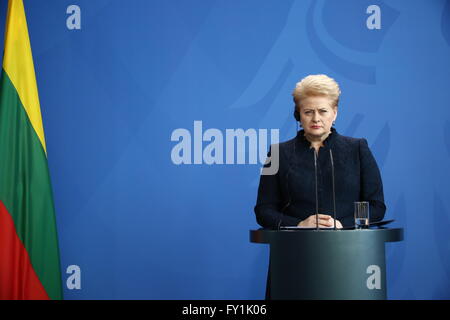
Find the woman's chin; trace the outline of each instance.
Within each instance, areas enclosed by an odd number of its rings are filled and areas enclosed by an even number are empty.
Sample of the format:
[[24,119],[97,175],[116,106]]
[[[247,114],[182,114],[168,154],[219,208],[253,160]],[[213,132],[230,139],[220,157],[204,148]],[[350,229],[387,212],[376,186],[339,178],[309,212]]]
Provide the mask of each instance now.
[[319,129],[315,130],[310,130],[307,132],[306,133],[307,136],[314,138],[321,138],[325,133],[326,132],[322,129]]

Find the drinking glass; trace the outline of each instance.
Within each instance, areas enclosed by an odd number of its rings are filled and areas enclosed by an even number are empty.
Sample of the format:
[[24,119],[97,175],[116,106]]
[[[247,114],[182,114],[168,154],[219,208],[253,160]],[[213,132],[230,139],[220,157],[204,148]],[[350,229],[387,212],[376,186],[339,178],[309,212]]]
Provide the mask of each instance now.
[[365,201],[361,201],[363,202],[354,202],[354,211],[355,225],[357,229],[368,228],[369,226],[369,202]]

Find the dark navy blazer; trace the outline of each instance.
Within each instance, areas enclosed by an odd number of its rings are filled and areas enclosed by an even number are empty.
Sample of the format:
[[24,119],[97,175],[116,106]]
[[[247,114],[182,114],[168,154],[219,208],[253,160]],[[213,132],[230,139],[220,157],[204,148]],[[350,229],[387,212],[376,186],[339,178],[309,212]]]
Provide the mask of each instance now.
[[[334,159],[336,209],[337,219],[346,227],[354,225],[354,201],[369,201],[369,213],[371,222],[382,220],[385,214],[386,208],[384,201],[382,181],[379,169],[365,139],[360,139],[342,136],[333,127],[331,133],[324,142],[324,146],[319,149],[317,162],[318,182],[318,201],[319,213],[333,215],[332,173],[331,169],[330,148]],[[263,228],[277,228],[281,226],[294,226],[316,212],[314,156],[314,149],[304,135],[304,130],[300,130],[295,138],[279,144],[279,171],[273,175],[261,175],[256,205],[254,209],[257,221]],[[267,163],[264,167],[268,167],[271,163]]]

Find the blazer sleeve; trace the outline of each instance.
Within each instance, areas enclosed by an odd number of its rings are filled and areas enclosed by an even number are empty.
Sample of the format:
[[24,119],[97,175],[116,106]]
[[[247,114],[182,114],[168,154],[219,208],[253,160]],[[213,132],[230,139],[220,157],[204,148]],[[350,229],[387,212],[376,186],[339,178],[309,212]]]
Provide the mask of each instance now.
[[[281,212],[284,207],[288,205],[282,194],[280,174],[282,165],[288,165],[283,156],[281,148],[279,149],[279,168],[276,174],[270,175],[260,175],[260,180],[258,189],[257,202],[254,211],[256,215],[256,219],[258,224],[265,228],[272,228],[276,229],[280,226],[297,226],[301,219],[286,215]],[[265,168],[269,167],[273,163],[266,161]],[[268,153],[269,158],[271,155],[272,145]]]
[[369,147],[366,139],[360,139],[360,157],[361,179],[361,190],[360,201],[369,201],[369,214],[371,222],[379,221],[383,220],[385,214],[386,208],[384,201],[383,187],[380,172],[375,159]]

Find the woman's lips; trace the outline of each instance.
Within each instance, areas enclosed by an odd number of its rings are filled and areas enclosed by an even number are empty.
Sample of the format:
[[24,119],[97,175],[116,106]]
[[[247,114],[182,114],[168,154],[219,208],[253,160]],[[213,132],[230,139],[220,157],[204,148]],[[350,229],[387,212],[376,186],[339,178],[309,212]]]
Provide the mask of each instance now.
[[311,126],[312,129],[317,129],[321,128],[321,126]]

